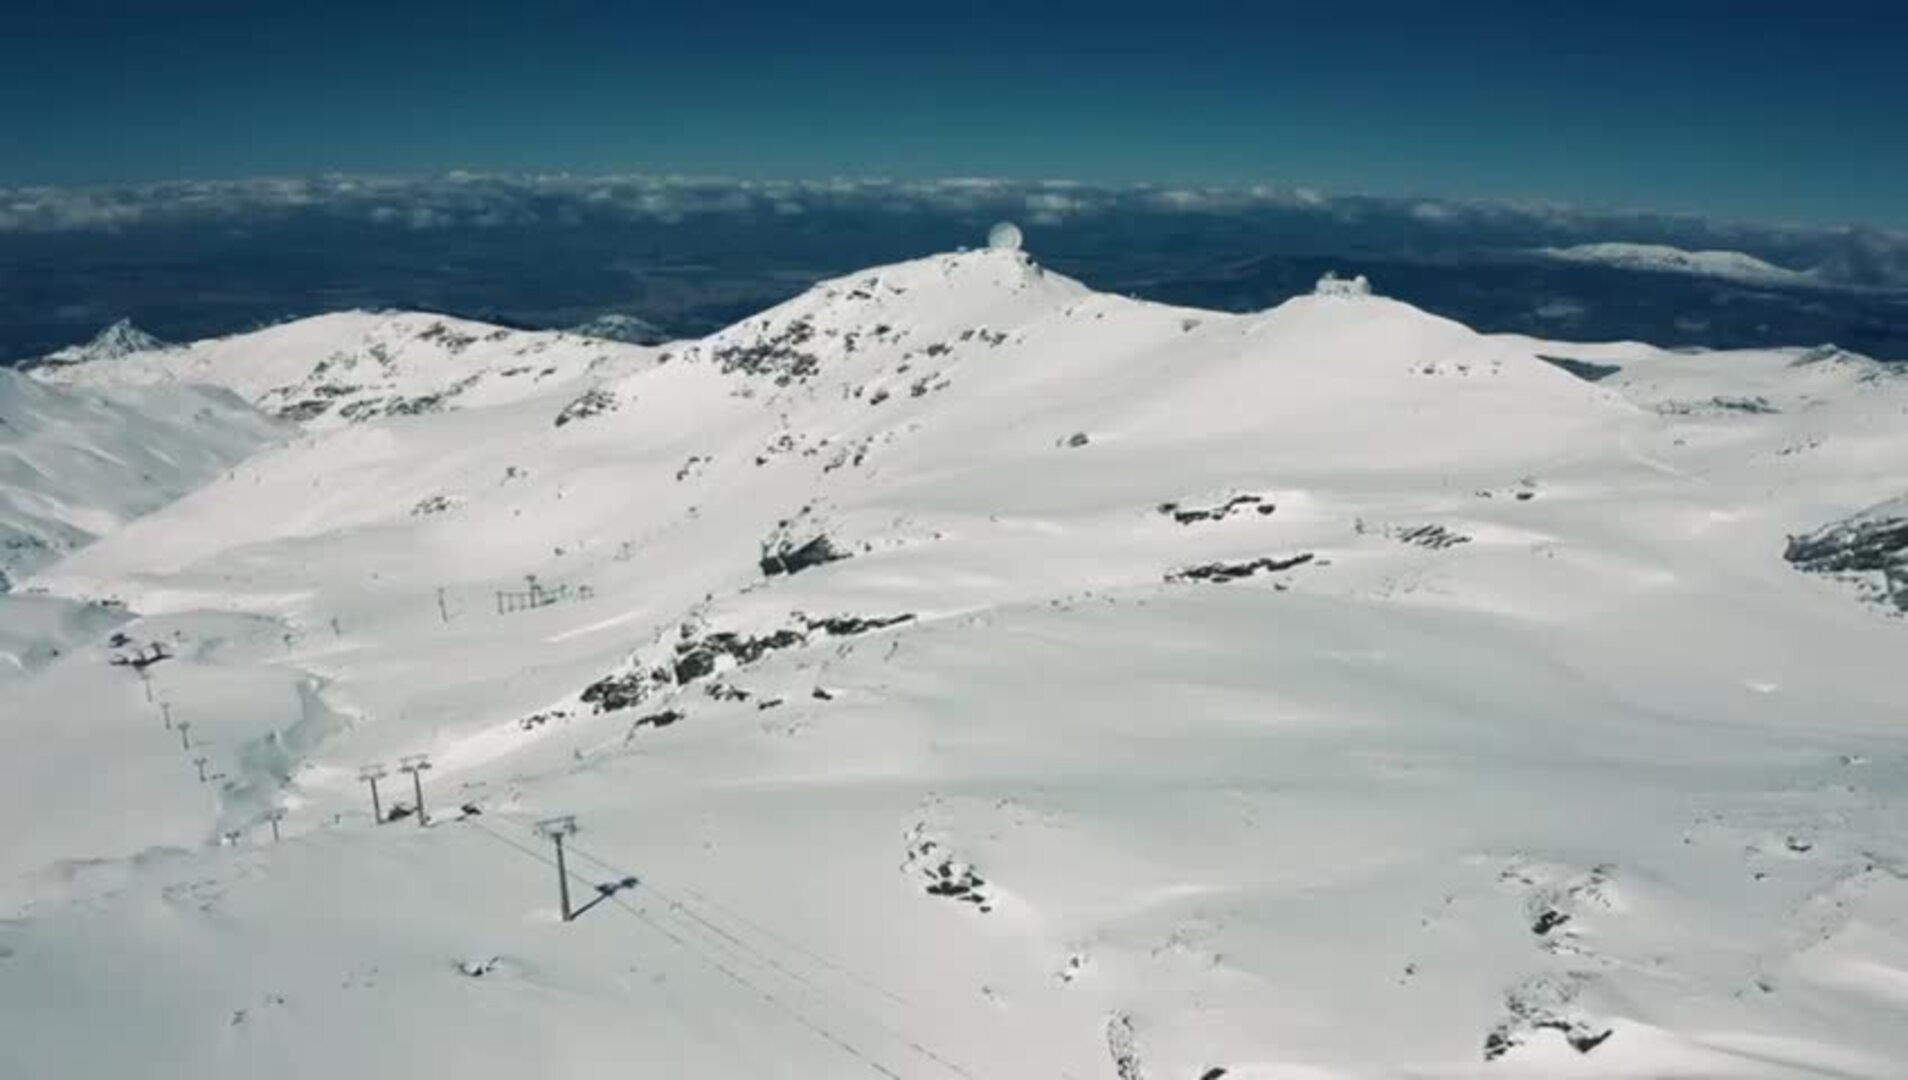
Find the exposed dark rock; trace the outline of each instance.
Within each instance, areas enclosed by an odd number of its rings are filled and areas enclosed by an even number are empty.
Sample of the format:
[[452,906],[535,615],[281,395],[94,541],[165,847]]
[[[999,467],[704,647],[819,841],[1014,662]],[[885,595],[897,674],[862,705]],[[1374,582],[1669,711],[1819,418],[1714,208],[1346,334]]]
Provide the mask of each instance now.
[[1657,405],[1657,411],[1662,414],[1685,416],[1730,412],[1754,415],[1764,415],[1780,413],[1779,409],[1762,397],[1738,397],[1716,396],[1702,401],[1667,401]]
[[1784,558],[1800,571],[1848,577],[1859,584],[1864,598],[1908,613],[1908,497],[1900,497],[1872,507],[1810,533],[1789,538]]
[[416,335],[418,341],[437,342],[453,355],[459,353],[471,344],[479,340],[477,336],[452,330],[443,322],[436,322]]
[[719,653],[714,649],[695,647],[679,654],[674,663],[673,674],[676,684],[684,685],[713,673],[716,669]]
[[[528,732],[554,721],[568,718],[569,714],[565,709],[554,709],[535,713],[524,717],[519,720],[520,729]],[[598,712],[611,710],[607,708],[598,708]],[[590,700],[587,696],[584,700]]]
[[620,401],[614,393],[601,387],[591,389],[565,405],[555,417],[553,425],[560,428],[572,422],[589,418],[616,409]]
[[155,664],[173,658],[173,654],[168,651],[162,642],[152,642],[149,646],[137,648],[131,655],[113,656],[108,663],[114,666],[130,667],[137,671],[142,671]]
[[1186,507],[1176,502],[1161,503],[1157,509],[1159,513],[1172,517],[1177,523],[1182,525],[1223,520],[1239,512],[1250,510],[1262,516],[1268,516],[1276,511],[1276,505],[1259,495],[1245,494],[1234,497],[1219,505],[1207,507]]
[[1222,583],[1266,573],[1282,572],[1313,561],[1316,554],[1305,553],[1289,558],[1266,557],[1242,562],[1229,563],[1217,562],[1186,568],[1167,574],[1165,580],[1172,583],[1179,583],[1199,581]]
[[313,419],[329,411],[333,404],[332,400],[308,399],[284,406],[278,409],[275,414],[278,418],[295,422],[301,422]]
[[1107,1020],[1106,1035],[1109,1054],[1115,1069],[1116,1080],[1145,1080],[1145,1074],[1138,1055],[1134,1025],[1130,1015],[1122,1012],[1114,1015]]
[[674,670],[677,684],[686,684],[706,676],[716,670],[718,659],[723,656],[733,657],[738,665],[751,664],[770,651],[798,646],[806,643],[806,635],[791,629],[783,629],[761,637],[747,637],[728,631],[711,633],[701,638],[681,641],[677,643]]
[[1584,381],[1594,383],[1617,374],[1622,370],[1621,366],[1539,354],[1538,359],[1545,361]]
[[1607,1028],[1597,1033],[1586,1032],[1558,1022],[1552,1022],[1538,1026],[1549,1027],[1564,1032],[1569,1045],[1580,1053],[1588,1054],[1610,1038],[1614,1033],[1614,1028]]
[[460,961],[457,965],[457,969],[463,974],[469,977],[478,978],[485,976],[495,970],[501,962],[501,958],[492,956],[486,959]]
[[793,517],[778,522],[776,527],[761,543],[759,566],[765,576],[799,573],[803,570],[848,558],[849,554],[839,549],[828,535],[826,517],[812,506],[805,506]]
[[925,826],[917,825],[908,835],[906,866],[926,879],[924,889],[929,895],[943,897],[973,905],[984,914],[992,912],[992,903],[984,891],[987,882],[967,863],[954,857],[937,841],[925,836]]
[[772,378],[777,385],[787,385],[794,381],[803,380],[820,371],[819,356],[801,347],[813,340],[816,329],[807,319],[798,319],[773,332],[765,330],[752,341],[729,343],[716,348],[710,356],[725,373],[741,373]]
[[849,558],[848,554],[838,551],[827,535],[817,535],[796,545],[785,539],[765,542],[759,565],[764,575],[794,574],[806,569]]
[[580,701],[592,706],[594,713],[610,712],[632,707],[645,700],[656,686],[670,681],[668,673],[663,671],[640,670],[623,674],[607,676],[589,685],[581,692]]
[[802,617],[804,623],[810,631],[819,630],[833,636],[849,636],[868,632],[912,621],[917,617],[911,613],[904,613],[896,615],[883,617],[835,616],[820,618]]
[[1507,993],[1505,1003],[1508,1015],[1487,1034],[1483,1046],[1484,1061],[1497,1060],[1522,1044],[1527,1036],[1537,1031],[1552,1030],[1560,1032],[1570,1046],[1583,1055],[1594,1051],[1613,1035],[1615,1030],[1569,1016],[1583,976],[1564,976],[1544,975],[1526,980]]
[[686,718],[686,714],[680,710],[671,708],[637,718],[631,725],[631,731],[644,727],[662,728],[670,726]]
[[1485,1061],[1495,1061],[1519,1043],[1513,1041],[1508,1031],[1494,1030],[1487,1034],[1483,1048],[1483,1056]]
[[1539,936],[1544,936],[1571,920],[1571,916],[1551,908],[1546,908],[1539,913],[1531,926],[1532,933]]
[[1428,524],[1396,530],[1388,530],[1388,534],[1398,541],[1435,550],[1443,550],[1472,541],[1472,537],[1449,530],[1440,525]]

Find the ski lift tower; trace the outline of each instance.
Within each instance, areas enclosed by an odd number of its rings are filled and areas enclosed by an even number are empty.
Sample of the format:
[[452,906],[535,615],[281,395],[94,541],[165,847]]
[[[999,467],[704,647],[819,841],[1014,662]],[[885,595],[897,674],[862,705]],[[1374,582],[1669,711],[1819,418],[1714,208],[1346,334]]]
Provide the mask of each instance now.
[[426,823],[425,807],[421,787],[421,774],[432,767],[426,754],[416,754],[400,758],[399,771],[411,774],[414,783],[415,807],[419,826],[423,827]]
[[562,922],[571,922],[575,915],[571,907],[564,848],[564,838],[579,831],[573,815],[566,815],[537,822],[535,828],[539,834],[554,841],[556,856],[556,863],[559,880]]

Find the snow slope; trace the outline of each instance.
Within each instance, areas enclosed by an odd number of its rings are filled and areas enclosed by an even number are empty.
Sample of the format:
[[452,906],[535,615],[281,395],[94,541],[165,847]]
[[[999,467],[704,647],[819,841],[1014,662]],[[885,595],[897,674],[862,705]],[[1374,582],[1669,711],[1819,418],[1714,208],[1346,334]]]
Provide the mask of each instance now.
[[1608,242],[1538,250],[1538,254],[1555,260],[1608,266],[1622,269],[1712,277],[1749,284],[1794,286],[1821,284],[1817,275],[1780,267],[1745,253],[1730,251],[1689,251],[1665,245]]
[[0,580],[16,580],[212,478],[228,466],[281,437],[285,430],[223,390],[185,387],[153,387],[108,391],[58,387],[8,369],[0,369]]
[[[1787,538],[1895,496],[1908,465],[1908,385],[1839,354],[1696,355],[1485,336],[1382,297],[1315,295],[1249,316],[1176,309],[1095,293],[1005,250],[939,256],[844,277],[718,334],[609,365],[574,364],[479,407],[321,425],[47,569],[31,583],[60,597],[122,596],[138,618],[58,658],[0,695],[0,814],[33,824],[0,852],[0,1038],[26,1075],[590,1077],[615,1074],[897,1078],[1894,1077],[1908,1054],[1908,745],[1896,672],[1908,624],[1783,561]],[[390,774],[381,796],[407,816],[373,825],[358,767],[428,752],[423,829],[406,776]],[[569,866],[580,917],[561,923],[541,817],[576,815]],[[298,380],[294,363],[255,379],[236,351],[227,362],[139,360],[151,379]],[[112,1017],[112,1038],[72,1037],[80,1017]],[[1594,382],[1544,357],[1617,368]]]

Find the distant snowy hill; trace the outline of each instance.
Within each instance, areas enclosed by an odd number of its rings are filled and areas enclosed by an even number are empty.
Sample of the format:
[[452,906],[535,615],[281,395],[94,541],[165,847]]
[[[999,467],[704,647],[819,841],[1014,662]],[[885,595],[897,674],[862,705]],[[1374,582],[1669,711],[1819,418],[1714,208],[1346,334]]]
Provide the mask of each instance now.
[[269,414],[321,428],[390,415],[409,415],[512,401],[590,369],[642,363],[648,354],[634,346],[557,332],[517,331],[438,315],[352,311],[301,319],[257,331],[160,350],[85,357],[35,368],[37,376],[71,385],[110,386],[192,383],[229,388]]
[[167,348],[165,343],[139,329],[128,320],[122,319],[106,327],[90,341],[60,349],[42,358],[38,363],[44,365],[59,365],[112,360],[135,353],[157,351]]
[[1744,253],[1729,251],[1690,251],[1662,245],[1623,243],[1595,243],[1562,248],[1539,248],[1539,254],[1554,260],[1614,267],[1623,269],[1710,277],[1750,284],[1800,286],[1819,284],[1818,275],[1783,268]]
[[[411,315],[350,314],[41,374],[69,385],[214,383],[305,426],[28,579],[43,604],[118,597],[125,612],[0,608],[0,642],[34,660],[0,690],[0,814],[22,826],[0,850],[0,1042],[20,1076],[595,1078],[608,1071],[677,1076],[1235,1080],[1640,1076],[1893,1079],[1908,1056],[1908,751],[1898,674],[1908,623],[1835,576],[1798,571],[1790,543],[1838,521],[1854,551],[1908,474],[1908,377],[1837,349],[1704,353],[1484,334],[1340,280],[1261,313],[1225,314],[1103,295],[1011,251],[940,255],[845,275],[703,339],[647,348]],[[546,821],[567,815],[571,922],[563,921]],[[75,1016],[112,1017],[112,1038],[76,1037]]]
[[641,345],[659,344],[669,340],[669,335],[651,323],[636,316],[623,313],[611,313],[595,318],[571,328],[570,333],[584,337]]
[[224,391],[189,387],[150,387],[108,391],[55,386],[12,370],[0,369],[0,576],[14,581],[215,477],[226,468],[282,436],[285,430]]

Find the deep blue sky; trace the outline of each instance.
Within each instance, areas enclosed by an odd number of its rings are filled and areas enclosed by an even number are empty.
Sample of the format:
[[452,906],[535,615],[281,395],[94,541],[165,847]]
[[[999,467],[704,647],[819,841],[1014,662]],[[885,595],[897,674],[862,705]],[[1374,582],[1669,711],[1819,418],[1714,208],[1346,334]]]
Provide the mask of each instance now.
[[83,184],[348,171],[398,173],[450,170],[678,171],[764,177],[989,175],[1178,183],[1282,183],[1342,192],[1536,198],[1762,219],[1908,227],[1908,3],[1679,0],[1220,2],[754,2],[368,2],[11,0],[0,15],[0,184]]

